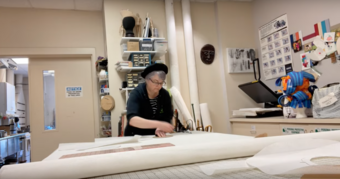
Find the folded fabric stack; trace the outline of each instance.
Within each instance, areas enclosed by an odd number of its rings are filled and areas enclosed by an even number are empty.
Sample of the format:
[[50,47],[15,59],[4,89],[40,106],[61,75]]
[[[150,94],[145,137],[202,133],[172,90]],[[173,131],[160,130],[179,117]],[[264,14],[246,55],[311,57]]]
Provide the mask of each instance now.
[[[278,100],[279,104],[285,107],[291,106],[289,107],[295,108],[299,105],[299,108],[305,107],[307,108],[311,108],[311,101],[314,90],[314,89],[318,88],[314,85],[312,86],[311,87],[309,82],[314,82],[316,81],[315,77],[311,74],[303,71],[299,72],[292,72],[288,73],[288,75],[277,79],[276,82],[276,86],[282,86],[283,88],[284,95],[280,96]],[[284,103],[285,99],[287,99],[288,103]]]

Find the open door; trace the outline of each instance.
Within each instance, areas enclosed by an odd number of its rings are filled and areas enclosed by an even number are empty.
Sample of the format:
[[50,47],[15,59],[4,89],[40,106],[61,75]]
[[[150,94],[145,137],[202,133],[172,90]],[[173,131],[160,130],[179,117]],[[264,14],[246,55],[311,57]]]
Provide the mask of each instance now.
[[91,71],[91,56],[86,57],[38,58],[30,58],[29,65],[29,95],[31,134],[31,157],[32,162],[42,160],[58,148],[58,143],[79,142],[93,142],[95,137],[93,93]]

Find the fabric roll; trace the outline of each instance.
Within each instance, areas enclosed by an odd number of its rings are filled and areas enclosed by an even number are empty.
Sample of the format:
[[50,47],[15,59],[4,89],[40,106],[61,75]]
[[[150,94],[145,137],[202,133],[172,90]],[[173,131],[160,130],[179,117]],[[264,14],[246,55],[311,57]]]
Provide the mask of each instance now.
[[249,156],[253,156],[265,147],[278,142],[308,139],[326,139],[340,141],[340,131],[313,133],[283,136],[245,139],[221,142],[221,141],[216,142],[202,141],[202,143],[192,144],[184,144],[171,147],[160,148],[153,150],[141,150],[126,152],[115,153],[73,158],[39,162],[28,163],[17,165],[7,165],[2,167],[0,171],[0,178],[11,179],[25,178],[26,179],[43,179],[47,178],[60,179],[87,178],[136,171],[165,167],[194,163],[233,158]]
[[[173,100],[183,115],[184,119],[188,125],[189,123],[191,127],[193,127],[194,131],[196,129],[196,125],[194,121],[193,120],[192,116],[191,116],[189,111],[181,95],[181,94],[176,87],[172,87],[170,90],[173,98]],[[192,126],[191,124],[192,122]]]

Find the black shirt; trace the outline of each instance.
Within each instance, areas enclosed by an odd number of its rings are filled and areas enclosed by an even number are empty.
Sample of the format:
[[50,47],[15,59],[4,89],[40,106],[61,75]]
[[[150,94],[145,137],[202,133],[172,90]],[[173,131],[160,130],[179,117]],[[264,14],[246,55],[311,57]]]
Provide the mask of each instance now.
[[[143,135],[155,135],[155,129],[143,129],[134,127],[129,124],[131,118],[137,116],[149,120],[156,120],[171,123],[172,118],[173,114],[171,103],[171,99],[168,91],[163,88],[160,89],[159,94],[156,99],[157,107],[152,108],[151,102],[148,96],[145,83],[141,83],[130,93],[127,105],[127,125],[125,129],[124,136]],[[155,113],[154,110],[152,110],[155,109]]]

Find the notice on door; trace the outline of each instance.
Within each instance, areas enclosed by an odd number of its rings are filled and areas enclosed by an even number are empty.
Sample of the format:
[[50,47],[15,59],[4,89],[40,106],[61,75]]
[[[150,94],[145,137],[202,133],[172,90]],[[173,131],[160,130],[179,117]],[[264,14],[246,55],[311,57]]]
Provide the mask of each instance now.
[[83,88],[80,86],[76,86],[78,87],[66,87],[66,98],[70,98],[83,97]]

